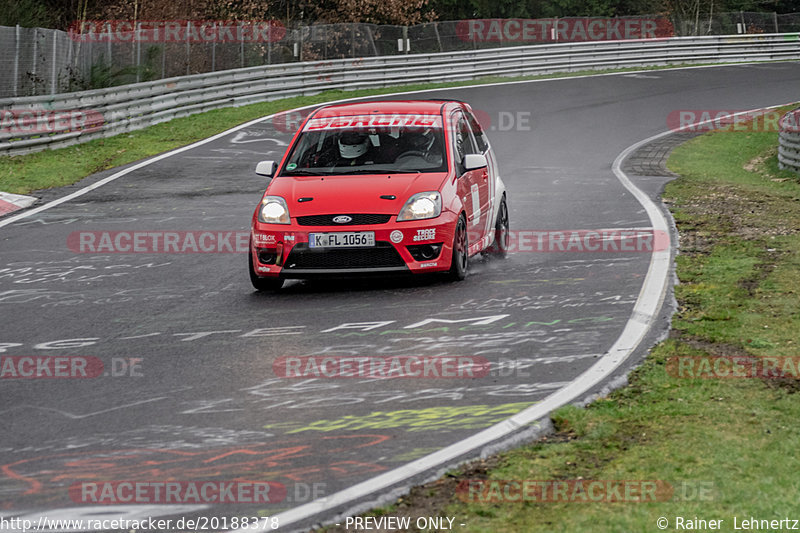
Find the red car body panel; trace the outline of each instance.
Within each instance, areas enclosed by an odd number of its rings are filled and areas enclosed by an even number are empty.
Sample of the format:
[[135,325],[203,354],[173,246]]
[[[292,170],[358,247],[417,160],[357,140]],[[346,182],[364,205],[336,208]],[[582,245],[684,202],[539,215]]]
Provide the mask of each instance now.
[[[260,203],[252,216],[251,231],[252,270],[260,278],[303,278],[319,275],[448,271],[451,267],[456,223],[461,215],[465,217],[469,234],[469,256],[484,250],[494,241],[494,224],[499,200],[504,190],[496,169],[496,162],[487,141],[484,153],[489,166],[458,174],[454,138],[455,123],[460,116],[469,116],[468,120],[474,120],[468,105],[457,101],[379,101],[364,103],[336,105],[321,108],[307,117],[292,140],[264,194],[281,197],[287,202],[290,224],[270,224],[259,221]],[[295,176],[281,175],[293,149],[307,125],[330,124],[331,120],[348,120],[341,117],[366,117],[376,115],[429,115],[440,118],[443,129],[448,172],[364,174],[321,176]],[[310,250],[309,234],[374,231],[376,248]],[[409,221],[397,221],[398,214],[412,195],[428,191],[439,191],[442,201],[441,214],[435,218]],[[421,257],[420,244],[439,245],[439,252],[432,258]],[[349,215],[355,219],[346,225],[335,224],[326,217]]]
[[[291,203],[290,211],[291,217],[331,213],[357,213],[365,210],[365,202],[369,202],[369,213],[384,213],[397,215],[409,197],[417,191],[439,190],[448,175],[444,173],[423,174],[364,175],[323,177],[312,176],[279,178],[269,187],[269,194],[293,199],[313,197],[313,201]],[[396,196],[395,200],[379,199],[383,196]]]

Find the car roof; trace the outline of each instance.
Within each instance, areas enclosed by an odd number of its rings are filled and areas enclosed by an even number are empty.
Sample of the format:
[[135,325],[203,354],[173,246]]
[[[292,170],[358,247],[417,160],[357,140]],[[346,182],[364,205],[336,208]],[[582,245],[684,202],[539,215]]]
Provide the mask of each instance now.
[[461,105],[461,102],[453,100],[409,100],[405,101],[384,101],[364,102],[348,104],[340,104],[322,107],[314,115],[315,118],[320,118],[342,116],[342,114],[365,115],[376,113],[407,114],[441,114],[445,105],[451,102]]

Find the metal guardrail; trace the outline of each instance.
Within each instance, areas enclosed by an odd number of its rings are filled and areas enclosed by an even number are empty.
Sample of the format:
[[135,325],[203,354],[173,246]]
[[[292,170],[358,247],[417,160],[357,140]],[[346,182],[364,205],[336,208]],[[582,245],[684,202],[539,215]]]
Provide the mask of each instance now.
[[780,169],[788,169],[800,173],[800,108],[789,112],[783,116],[780,122],[778,158]]
[[[64,147],[142,128],[172,119],[223,107],[237,106],[293,96],[316,94],[329,89],[347,90],[475,79],[488,76],[517,76],[600,69],[724,62],[768,61],[800,59],[800,34],[759,34],[753,35],[687,37],[648,40],[553,44],[458,52],[338,60],[274,65],[179,77],[104,89],[62,94],[0,100],[0,155],[16,155]],[[48,112],[80,112],[91,118],[76,127],[79,121],[41,119]],[[28,110],[25,118],[18,118]]]

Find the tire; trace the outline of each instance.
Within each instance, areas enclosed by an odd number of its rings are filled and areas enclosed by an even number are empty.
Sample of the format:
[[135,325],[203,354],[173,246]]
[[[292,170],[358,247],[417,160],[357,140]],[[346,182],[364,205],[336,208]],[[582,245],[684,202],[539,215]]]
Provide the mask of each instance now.
[[266,278],[257,276],[254,270],[252,248],[248,255],[249,274],[251,283],[257,291],[278,291],[283,286],[284,280],[280,278]]
[[468,237],[465,217],[462,215],[458,220],[454,234],[453,251],[451,266],[447,276],[452,280],[456,281],[460,281],[466,278],[469,264],[468,244]]
[[487,251],[487,254],[496,258],[503,258],[507,257],[509,247],[510,233],[509,216],[505,197],[502,197],[495,226],[495,232],[494,241]]

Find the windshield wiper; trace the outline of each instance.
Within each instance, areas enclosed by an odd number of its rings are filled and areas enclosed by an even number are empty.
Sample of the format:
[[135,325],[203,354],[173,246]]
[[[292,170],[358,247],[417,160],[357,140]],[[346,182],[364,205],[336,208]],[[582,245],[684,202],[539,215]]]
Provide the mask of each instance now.
[[346,170],[340,173],[345,174],[381,174],[379,175],[388,174],[417,174],[422,172],[418,170],[401,169],[354,169],[352,170]]
[[296,169],[290,171],[284,170],[280,175],[289,176],[324,176],[329,175],[332,173],[326,170],[304,169]]

